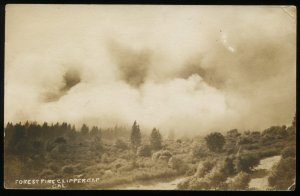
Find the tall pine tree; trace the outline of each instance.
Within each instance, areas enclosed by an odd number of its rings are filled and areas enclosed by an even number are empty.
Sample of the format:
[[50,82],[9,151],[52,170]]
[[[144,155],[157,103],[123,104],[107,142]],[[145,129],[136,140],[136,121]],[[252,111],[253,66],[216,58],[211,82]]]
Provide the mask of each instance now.
[[155,128],[154,128],[151,133],[150,138],[150,142],[152,149],[157,150],[161,149],[162,147],[162,138],[160,132],[159,134],[159,130],[158,130]]
[[136,151],[137,147],[139,147],[141,144],[141,134],[139,126],[136,122],[135,120],[134,123],[132,127],[130,140],[131,142],[131,144],[134,150],[135,149]]

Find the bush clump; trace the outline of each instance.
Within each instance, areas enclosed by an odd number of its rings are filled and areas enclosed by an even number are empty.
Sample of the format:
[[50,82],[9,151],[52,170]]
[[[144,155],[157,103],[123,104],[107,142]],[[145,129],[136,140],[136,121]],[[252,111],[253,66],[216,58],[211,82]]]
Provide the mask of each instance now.
[[204,177],[207,173],[211,171],[215,164],[215,162],[213,161],[207,161],[209,160],[202,162],[199,163],[196,171],[195,176],[200,178]]
[[229,156],[227,157],[223,160],[222,171],[222,172],[228,176],[231,176],[236,174],[236,172],[234,162],[234,158]]
[[64,166],[62,169],[63,172],[67,174],[73,174],[75,170],[73,166]]
[[156,152],[152,155],[152,159],[155,160],[164,160],[168,161],[172,156],[171,152],[167,150],[163,150]]
[[59,170],[59,168],[56,164],[52,163],[51,163],[47,166],[54,172],[58,172]]
[[281,153],[282,154],[282,158],[286,158],[291,157],[293,158],[296,157],[296,147],[294,146],[290,146],[285,148],[284,148]]
[[208,148],[213,152],[220,152],[222,149],[225,143],[225,137],[220,133],[218,132],[214,132],[210,134],[205,137],[206,143]]
[[188,178],[184,180],[177,184],[177,189],[185,190],[189,188],[190,179]]
[[206,146],[198,144],[194,144],[192,147],[192,151],[191,152],[193,157],[198,158],[203,158],[208,156],[209,152],[208,148]]
[[187,165],[181,160],[175,157],[171,157],[168,162],[168,166],[182,173],[184,173],[189,169]]
[[246,172],[250,172],[253,168],[254,167],[258,165],[260,161],[260,158],[258,156],[249,154],[246,154],[238,157],[234,160],[235,166],[235,170],[238,172],[242,171]]
[[248,185],[251,179],[249,174],[245,172],[241,171],[243,172],[239,172],[236,176],[234,176],[230,182],[229,184],[228,182],[228,189],[235,190],[243,190],[248,188]]
[[296,159],[291,157],[286,157],[288,158],[282,158],[276,166],[272,169],[271,174],[268,179],[269,185],[277,190],[287,190],[289,186],[290,186],[295,182],[296,174]]
[[189,183],[188,189],[195,190],[207,190],[211,188],[210,183],[204,178],[192,178]]
[[42,178],[46,178],[54,174],[52,170],[48,169],[46,169],[42,170],[42,172],[40,173],[40,177]]
[[217,189],[220,189],[220,187],[222,184],[222,183],[226,181],[227,177],[227,175],[226,174],[222,172],[222,165],[220,164],[216,165],[205,177],[210,183],[210,187]]
[[140,156],[147,157],[151,156],[151,149],[149,145],[143,145],[139,147],[138,147],[137,151],[137,155]]
[[128,145],[126,144],[127,143],[120,139],[117,139],[115,143],[115,147],[121,149],[127,149],[128,147]]

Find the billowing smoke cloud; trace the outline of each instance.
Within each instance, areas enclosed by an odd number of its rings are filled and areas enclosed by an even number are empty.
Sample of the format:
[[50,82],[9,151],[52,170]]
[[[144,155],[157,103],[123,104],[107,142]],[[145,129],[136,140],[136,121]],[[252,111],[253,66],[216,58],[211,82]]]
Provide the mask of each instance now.
[[69,69],[69,71],[68,69],[63,77],[64,83],[62,87],[57,91],[53,92],[48,92],[44,94],[44,101],[49,102],[53,101],[57,101],[69,91],[70,89],[81,81],[80,74],[81,73],[77,70],[73,68]]
[[138,87],[144,83],[146,79],[149,63],[150,65],[151,56],[150,51],[145,50],[141,50],[135,51],[129,48],[119,45],[116,43],[112,41],[110,41],[108,45],[108,49],[110,50],[111,55],[114,59],[118,68],[120,78],[130,85],[134,87]]
[[56,122],[66,121],[80,126],[83,122],[104,127],[112,126],[116,124],[131,125],[136,119],[142,130],[148,131],[155,126],[165,133],[171,130],[184,134],[205,134],[209,131],[225,131],[232,128],[258,130],[274,125],[290,124],[295,113],[296,97],[296,28],[294,7],[285,7],[189,6],[123,6],[119,5],[87,6],[55,5],[9,5],[6,10],[5,77],[5,122],[10,121],[16,122],[30,120]]

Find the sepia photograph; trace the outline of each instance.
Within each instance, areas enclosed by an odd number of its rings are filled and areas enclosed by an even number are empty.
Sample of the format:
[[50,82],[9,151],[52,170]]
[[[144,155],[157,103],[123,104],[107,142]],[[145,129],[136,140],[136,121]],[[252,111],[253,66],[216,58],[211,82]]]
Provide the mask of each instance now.
[[245,6],[229,5],[165,5],[79,4],[5,4],[4,79],[4,189],[117,190],[178,190],[195,191],[210,190],[233,191],[294,191],[296,186],[296,27],[297,12],[296,6],[286,5]]

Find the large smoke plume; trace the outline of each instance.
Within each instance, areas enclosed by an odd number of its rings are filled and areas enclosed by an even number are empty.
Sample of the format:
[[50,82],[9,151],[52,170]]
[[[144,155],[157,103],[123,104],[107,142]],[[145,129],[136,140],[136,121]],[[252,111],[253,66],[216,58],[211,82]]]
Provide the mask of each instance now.
[[274,125],[290,124],[295,113],[296,99],[296,36],[295,7],[265,6],[247,7],[229,6],[191,6],[85,5],[7,5],[6,10],[5,71],[5,122],[16,122],[29,120],[41,122],[65,121],[79,125],[84,122],[89,124],[105,127],[117,124],[131,125],[136,119],[143,130],[148,130],[157,126],[164,134],[173,129],[179,133],[196,134],[203,134],[213,130],[224,131],[232,128],[258,130]]

